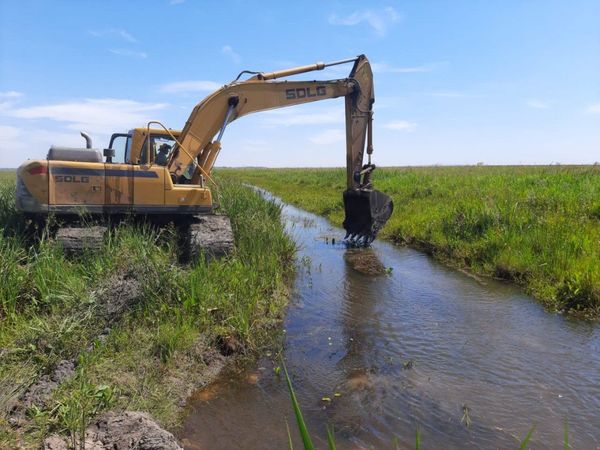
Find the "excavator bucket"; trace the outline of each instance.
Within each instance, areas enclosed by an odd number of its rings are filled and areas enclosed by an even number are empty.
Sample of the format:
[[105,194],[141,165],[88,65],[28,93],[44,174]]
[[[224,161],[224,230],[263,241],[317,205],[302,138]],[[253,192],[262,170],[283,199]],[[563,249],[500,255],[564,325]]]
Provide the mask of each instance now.
[[348,189],[343,193],[343,197],[345,212],[345,218],[343,224],[346,231],[346,238],[351,245],[361,246],[367,246],[374,240],[378,232],[391,216],[393,209],[393,203],[390,197],[377,190],[357,189]]

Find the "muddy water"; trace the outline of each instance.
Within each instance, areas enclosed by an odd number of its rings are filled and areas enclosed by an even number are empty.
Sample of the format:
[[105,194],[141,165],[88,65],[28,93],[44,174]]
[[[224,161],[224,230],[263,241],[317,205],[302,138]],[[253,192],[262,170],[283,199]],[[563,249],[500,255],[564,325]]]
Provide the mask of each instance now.
[[[359,253],[331,241],[344,235],[323,219],[287,205],[284,209],[286,225],[300,247],[294,294],[284,324],[284,357],[311,433],[318,447],[325,448],[325,424],[334,425],[338,448],[391,448],[397,443],[404,447],[414,447],[415,433],[419,428],[423,448],[516,448],[532,426],[536,426],[531,442],[531,448],[562,448],[565,419],[568,423],[572,448],[600,449],[600,325],[574,320],[545,312],[535,301],[513,286],[491,280],[479,280],[439,264],[422,253],[377,241],[371,250]],[[297,448],[301,448],[284,379],[276,373],[277,357],[266,354],[256,365],[241,373],[227,375],[221,382],[195,395],[190,402],[190,411],[181,438],[188,449],[288,449],[287,420]]]

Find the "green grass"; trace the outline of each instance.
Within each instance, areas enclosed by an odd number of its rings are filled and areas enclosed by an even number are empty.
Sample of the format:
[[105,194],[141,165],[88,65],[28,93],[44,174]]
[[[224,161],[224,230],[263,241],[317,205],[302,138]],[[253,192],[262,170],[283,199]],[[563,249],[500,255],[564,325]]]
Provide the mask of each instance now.
[[[0,448],[28,447],[37,448],[41,440],[50,433],[59,432],[76,440],[87,424],[106,409],[147,411],[166,427],[173,430],[181,420],[181,404],[195,384],[202,382],[201,374],[205,364],[199,352],[204,342],[211,344],[222,336],[234,336],[249,357],[272,341],[287,300],[287,288],[293,269],[294,245],[284,232],[280,219],[280,208],[249,189],[232,182],[223,182],[219,194],[223,211],[230,216],[236,240],[236,252],[225,260],[184,265],[177,264],[176,235],[173,227],[157,230],[146,226],[130,224],[112,231],[102,249],[77,258],[67,257],[52,240],[31,241],[25,238],[22,218],[14,208],[14,174],[0,173]],[[28,410],[26,425],[19,429],[11,427],[6,409],[30,384],[52,371],[59,361],[72,358],[78,361],[76,375],[58,386],[47,405]],[[125,274],[139,281],[141,288],[140,301],[119,319],[110,323],[98,318],[98,303],[108,282],[116,274]]]
[[[600,313],[600,166],[507,166],[503,167],[470,166],[462,167],[382,168],[374,172],[375,187],[394,199],[395,211],[380,237],[423,250],[443,261],[476,273],[515,281],[552,310],[597,317]],[[345,169],[220,169],[221,176],[263,187],[291,203],[327,218],[338,226],[344,221],[341,194],[345,187]]]

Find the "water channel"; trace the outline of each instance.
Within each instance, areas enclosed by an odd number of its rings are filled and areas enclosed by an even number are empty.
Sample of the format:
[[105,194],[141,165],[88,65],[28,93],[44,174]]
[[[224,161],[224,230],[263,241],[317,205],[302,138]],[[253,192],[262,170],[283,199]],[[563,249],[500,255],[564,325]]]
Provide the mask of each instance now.
[[[309,429],[318,448],[326,448],[326,425],[334,426],[337,448],[413,448],[418,428],[423,448],[517,448],[531,427],[535,426],[530,448],[562,448],[564,429],[567,420],[571,448],[600,449],[600,325],[549,313],[514,285],[489,279],[479,279],[440,264],[420,252],[379,241],[358,257],[338,240],[344,233],[319,217],[285,204],[283,211],[286,228],[298,244],[297,277],[284,324],[284,357]],[[274,355],[266,354],[253,366],[239,373],[227,373],[221,381],[193,396],[189,403],[189,413],[180,437],[187,449],[288,449],[287,421],[296,447],[302,449],[284,377],[274,369],[281,364]],[[375,276],[370,269],[386,268]]]

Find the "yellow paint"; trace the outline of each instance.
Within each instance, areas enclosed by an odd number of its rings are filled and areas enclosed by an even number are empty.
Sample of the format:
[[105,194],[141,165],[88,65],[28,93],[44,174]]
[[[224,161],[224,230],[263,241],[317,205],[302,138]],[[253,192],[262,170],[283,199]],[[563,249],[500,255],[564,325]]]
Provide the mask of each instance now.
[[[135,205],[163,207],[186,206],[198,206],[212,207],[212,195],[208,188],[197,185],[174,185],[165,167],[156,165],[113,164],[67,161],[34,160],[25,162],[18,170],[18,177],[40,206],[73,206],[73,213],[79,212],[78,207],[128,205],[135,211]],[[64,170],[71,170],[72,174],[65,175]],[[154,176],[148,176],[151,172]]]
[[[214,136],[228,123],[251,113],[340,97],[346,97],[347,168],[348,186],[355,187],[354,173],[361,170],[367,129],[370,125],[374,98],[371,66],[366,57],[360,54],[354,61],[353,68],[348,78],[320,81],[273,81],[278,78],[325,68],[323,62],[269,73],[261,73],[246,80],[233,82],[216,91],[195,106],[182,131],[149,127],[153,125],[164,126],[158,122],[149,122],[146,128],[135,128],[130,131],[129,154],[125,163],[58,161],[28,161],[21,166],[18,176],[35,202],[29,196],[25,206],[37,202],[30,212],[43,212],[46,205],[67,207],[65,212],[77,212],[80,207],[95,206],[97,211],[102,211],[104,206],[122,206],[116,210],[124,210],[159,213],[161,208],[199,206],[212,209],[212,196],[210,190],[203,186],[205,180],[212,181],[210,175],[222,145]],[[177,143],[165,166],[155,164],[154,137],[176,139]],[[190,211],[184,207],[176,212]],[[43,166],[50,171],[38,171]]]

